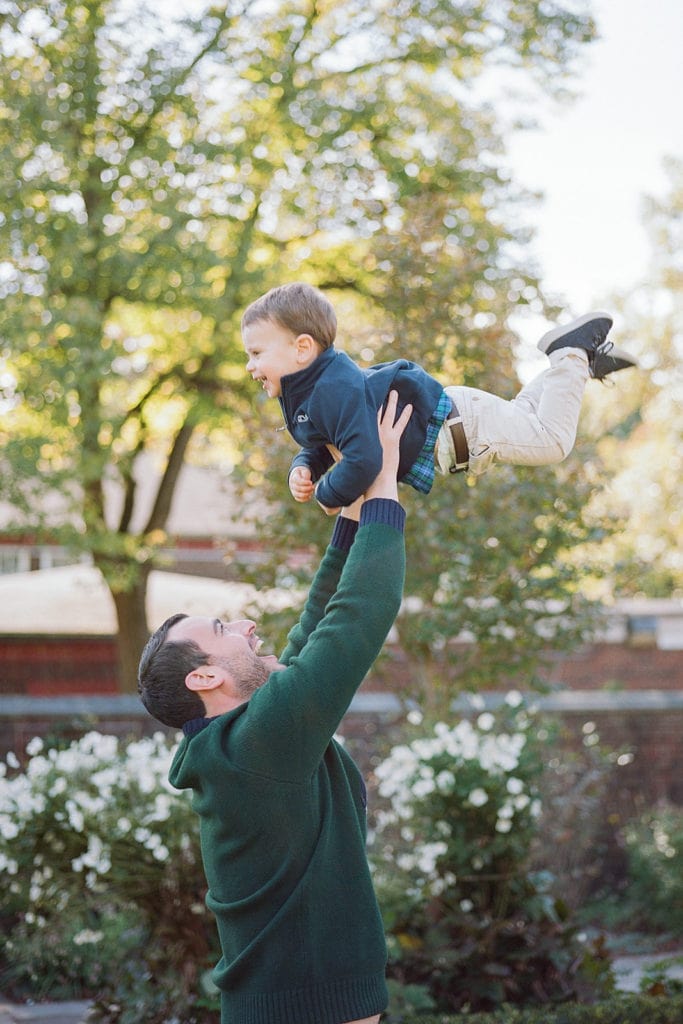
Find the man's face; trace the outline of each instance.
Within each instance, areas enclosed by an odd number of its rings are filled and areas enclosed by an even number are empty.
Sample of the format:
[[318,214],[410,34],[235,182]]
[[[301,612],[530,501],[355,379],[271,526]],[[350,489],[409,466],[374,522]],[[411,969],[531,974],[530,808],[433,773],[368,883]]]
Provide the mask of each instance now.
[[295,334],[270,320],[262,320],[251,324],[243,329],[243,342],[247,357],[246,369],[255,381],[260,382],[269,397],[274,398],[281,396],[281,377],[296,372],[302,368],[301,363],[297,361],[297,347]]
[[275,655],[261,655],[257,653],[262,643],[257,635],[255,622],[248,620],[236,620],[228,623],[218,618],[190,616],[179,621],[169,630],[167,640],[173,642],[191,641],[206,653],[209,663],[224,667],[233,679],[238,694],[247,701],[255,690],[264,684],[272,672],[284,668]]

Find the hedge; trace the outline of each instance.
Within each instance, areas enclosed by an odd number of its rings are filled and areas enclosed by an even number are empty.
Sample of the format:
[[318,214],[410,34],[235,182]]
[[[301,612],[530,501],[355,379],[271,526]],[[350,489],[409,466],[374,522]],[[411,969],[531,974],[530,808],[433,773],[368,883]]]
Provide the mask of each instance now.
[[433,1015],[405,1018],[403,1024],[683,1024],[683,993],[671,996],[621,995],[590,1005],[572,1003],[554,1007],[523,1008],[507,1005],[494,1012],[465,1015]]

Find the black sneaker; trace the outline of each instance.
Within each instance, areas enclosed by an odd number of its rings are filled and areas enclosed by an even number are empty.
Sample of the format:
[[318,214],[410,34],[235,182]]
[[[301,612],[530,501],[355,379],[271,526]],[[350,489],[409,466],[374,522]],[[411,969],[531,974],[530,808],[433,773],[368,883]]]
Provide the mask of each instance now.
[[638,365],[627,353],[615,348],[612,342],[606,339],[613,322],[609,314],[599,311],[586,314],[563,327],[557,327],[546,333],[537,344],[539,350],[548,354],[562,348],[569,347],[580,348],[587,352],[590,376],[600,381],[615,371]]
[[590,362],[590,358],[604,343],[613,323],[612,319],[606,312],[590,312],[564,326],[557,327],[546,333],[537,344],[538,349],[548,355],[552,352],[565,347],[574,347],[583,349],[588,353]]
[[592,358],[589,355],[589,368],[591,376],[597,380],[602,380],[608,375],[619,370],[637,366],[637,362],[625,352],[617,348],[610,342],[606,342],[597,348]]

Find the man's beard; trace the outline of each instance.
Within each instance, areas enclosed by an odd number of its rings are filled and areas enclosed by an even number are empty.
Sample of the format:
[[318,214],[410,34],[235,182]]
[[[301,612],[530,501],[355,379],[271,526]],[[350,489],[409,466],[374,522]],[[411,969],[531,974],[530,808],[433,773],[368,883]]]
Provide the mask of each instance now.
[[261,687],[267,680],[271,672],[262,659],[253,653],[246,654],[241,659],[217,659],[217,663],[228,670],[233,677],[238,695],[245,700],[249,700],[253,693]]

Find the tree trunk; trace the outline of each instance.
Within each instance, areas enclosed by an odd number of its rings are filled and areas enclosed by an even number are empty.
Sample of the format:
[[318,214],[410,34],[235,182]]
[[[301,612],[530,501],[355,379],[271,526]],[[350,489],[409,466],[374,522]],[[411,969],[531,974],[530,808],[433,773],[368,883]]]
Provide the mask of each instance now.
[[140,655],[149,635],[146,612],[146,600],[148,572],[143,571],[131,589],[124,592],[112,592],[117,614],[118,626],[117,642],[119,690],[124,693],[137,693],[137,672]]

